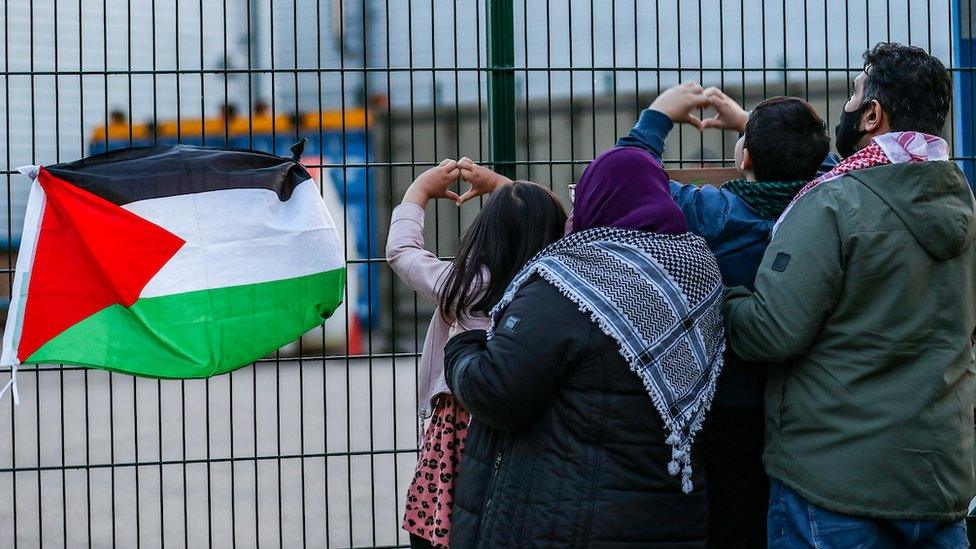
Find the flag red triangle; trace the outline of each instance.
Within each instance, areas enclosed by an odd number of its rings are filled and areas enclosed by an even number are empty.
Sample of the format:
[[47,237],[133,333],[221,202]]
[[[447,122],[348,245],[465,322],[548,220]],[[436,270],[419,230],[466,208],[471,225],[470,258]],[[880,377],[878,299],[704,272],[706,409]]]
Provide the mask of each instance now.
[[46,197],[36,244],[17,355],[22,362],[43,345],[69,327],[103,309],[115,304],[131,306],[149,281],[185,242],[181,238],[151,222],[53,175],[42,168],[39,174],[39,181]]

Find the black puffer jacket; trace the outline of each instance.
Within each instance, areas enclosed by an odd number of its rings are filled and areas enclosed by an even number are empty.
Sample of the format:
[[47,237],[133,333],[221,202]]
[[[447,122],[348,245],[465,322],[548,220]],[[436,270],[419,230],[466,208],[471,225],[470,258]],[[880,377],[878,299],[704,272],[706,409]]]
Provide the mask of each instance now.
[[540,277],[525,283],[507,309],[490,344],[481,330],[456,335],[446,346],[446,376],[453,393],[474,416],[455,488],[451,545],[455,548],[536,546],[557,547],[704,547],[707,517],[703,468],[694,461],[694,492],[684,495],[679,480],[666,471],[671,455],[662,421],[637,375],[631,372],[616,346],[577,306]]

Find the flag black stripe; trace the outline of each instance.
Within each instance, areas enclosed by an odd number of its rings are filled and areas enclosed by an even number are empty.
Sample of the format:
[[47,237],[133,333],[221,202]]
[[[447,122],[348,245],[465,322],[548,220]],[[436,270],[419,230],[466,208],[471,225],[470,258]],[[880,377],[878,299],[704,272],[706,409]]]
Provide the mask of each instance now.
[[181,145],[157,147],[144,147],[115,150],[69,163],[45,166],[49,173],[119,206],[142,200],[218,190],[255,188],[273,190],[282,202],[288,200],[296,186],[310,178],[308,172],[299,164],[289,159],[251,150],[219,149]]

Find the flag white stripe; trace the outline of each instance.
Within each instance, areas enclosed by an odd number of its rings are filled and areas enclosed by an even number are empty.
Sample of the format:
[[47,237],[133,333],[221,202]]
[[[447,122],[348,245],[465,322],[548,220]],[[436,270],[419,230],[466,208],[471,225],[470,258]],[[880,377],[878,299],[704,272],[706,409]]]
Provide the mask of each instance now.
[[139,297],[154,297],[207,289],[268,282],[323,272],[344,267],[344,254],[339,234],[313,180],[309,179],[297,186],[289,200],[282,202],[274,192],[264,189],[230,189],[144,200],[127,204],[124,208],[170,231],[187,242],[147,284]]
[[32,184],[26,210],[21,242],[19,249],[6,326],[3,336],[3,348],[0,364],[7,366],[20,364],[20,360],[16,355],[16,350],[19,345],[25,300],[27,292],[42,214],[45,203],[45,194],[39,183],[35,180]]

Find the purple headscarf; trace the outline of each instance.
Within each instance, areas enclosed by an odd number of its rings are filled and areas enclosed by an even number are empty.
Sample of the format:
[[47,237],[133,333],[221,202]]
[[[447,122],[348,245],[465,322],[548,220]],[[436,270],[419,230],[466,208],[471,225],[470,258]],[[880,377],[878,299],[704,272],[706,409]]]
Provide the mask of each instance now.
[[663,169],[647,151],[631,147],[620,147],[605,152],[596,158],[584,172],[575,189],[575,197],[572,221],[574,232],[597,227],[612,227],[667,234],[679,234],[687,232],[687,226],[682,213],[675,203],[670,193],[668,179]]

